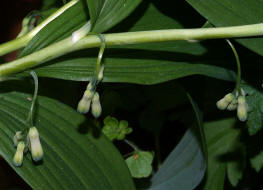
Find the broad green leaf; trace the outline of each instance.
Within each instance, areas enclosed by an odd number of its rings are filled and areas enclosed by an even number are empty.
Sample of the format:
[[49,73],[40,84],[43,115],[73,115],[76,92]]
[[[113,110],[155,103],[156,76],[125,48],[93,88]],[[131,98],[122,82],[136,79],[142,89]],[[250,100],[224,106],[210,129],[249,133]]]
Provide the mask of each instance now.
[[258,172],[262,169],[263,165],[263,151],[261,151],[261,152],[252,158],[250,160],[252,167]]
[[[20,176],[34,189],[52,189],[56,190],[67,189],[71,190],[74,189],[84,190],[89,189],[114,190],[135,189],[127,167],[121,156],[114,146],[97,129],[92,127],[89,123],[85,121],[85,117],[81,116],[72,109],[65,105],[57,101],[43,97],[38,97],[38,107],[36,113],[35,125],[38,128],[44,152],[44,158],[42,163],[34,164],[31,159],[30,154],[26,154],[22,167],[13,167],[12,160],[15,150],[12,141],[15,132],[24,128],[27,115],[31,103],[29,99],[31,95],[15,92],[9,92],[0,95],[0,153]],[[77,131],[81,126],[89,129],[88,134],[82,134]]]
[[128,167],[131,173],[132,177],[136,178],[140,178],[147,177],[152,173],[152,169],[153,153],[145,151],[136,151],[133,155],[129,157],[125,160]]
[[[183,62],[177,62],[162,60],[150,59],[144,60],[136,57],[136,54],[134,59],[122,58],[105,58],[104,60],[106,64],[104,72],[104,77],[103,82],[125,82],[143,84],[154,84],[163,82],[191,75],[202,75],[219,79],[231,81],[233,80],[235,75],[232,71],[219,67],[196,63],[192,64],[187,63]],[[60,61],[56,60],[46,63],[51,65],[40,67],[35,70],[39,77],[48,77],[68,80],[81,81],[90,81],[93,75],[96,58],[71,58]],[[142,54],[146,51],[141,51],[140,54]],[[123,52],[121,56],[126,56]],[[138,50],[137,56],[140,56]],[[126,54],[128,55],[128,51]]]
[[236,128],[235,127],[236,120],[232,119],[223,119],[225,120],[214,121],[205,123],[204,127],[206,139],[208,150],[208,164],[207,177],[204,186],[204,190],[220,190],[224,189],[224,184],[228,159],[224,157],[230,153],[233,149],[233,146],[239,141],[240,129]]
[[151,181],[152,182],[149,190],[186,190],[191,190],[195,188],[201,181],[205,173],[206,169],[206,153],[205,140],[203,134],[203,129],[200,112],[197,106],[190,96],[188,95],[190,101],[193,107],[195,113],[196,119],[196,126],[190,128],[186,132],[182,139],[176,147],[165,160],[161,167],[153,177]]
[[[263,8],[263,4],[261,0],[252,0],[246,1],[234,0],[228,1],[230,0],[187,0],[188,3],[192,5],[195,9],[211,23],[217,27],[226,26],[243,25],[250,24],[263,23],[263,14],[262,10]],[[263,56],[263,38],[256,37],[258,38],[239,39],[237,41],[251,50]]]
[[92,31],[95,32],[99,33],[103,32],[107,30],[118,23],[130,14],[137,6],[142,0],[86,0],[88,5],[91,21],[92,27]]
[[[218,50],[213,49],[214,46],[209,45],[209,52],[206,46],[200,43],[193,43],[178,41],[179,42],[159,43],[135,45],[124,46],[120,48],[109,48],[105,50],[104,58],[105,68],[104,82],[126,82],[144,84],[153,84],[191,75],[203,75],[225,80],[233,80],[234,73],[229,70],[215,66],[215,65],[224,64],[226,63],[222,54],[218,55]],[[97,58],[97,52],[90,50],[84,50],[84,51],[71,54],[48,62],[35,70],[39,76],[81,81],[90,80],[93,74],[94,65]],[[157,8],[152,5],[150,5],[146,10],[145,14],[140,18],[130,30],[132,31],[158,29],[181,28],[183,27],[180,23],[161,13]],[[128,19],[124,20],[124,23],[132,22],[133,16],[132,14]],[[119,25],[115,27],[118,29],[125,30],[125,25]],[[143,10],[139,9],[133,13],[137,15]],[[211,56],[209,53],[211,50]]]
[[61,40],[70,35],[76,30],[80,28],[86,21],[87,23],[88,17],[85,8],[82,2],[80,1],[68,9],[55,19],[48,24],[40,31],[39,31],[19,55],[19,57],[22,57],[28,55],[49,45],[53,43]]

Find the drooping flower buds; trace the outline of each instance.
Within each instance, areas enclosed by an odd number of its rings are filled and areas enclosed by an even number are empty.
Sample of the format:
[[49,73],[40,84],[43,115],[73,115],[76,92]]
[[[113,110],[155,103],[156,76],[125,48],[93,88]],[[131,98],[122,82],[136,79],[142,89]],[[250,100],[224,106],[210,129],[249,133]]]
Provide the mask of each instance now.
[[92,88],[93,88],[92,83],[90,83],[87,85],[87,89],[86,89],[82,98],[79,102],[77,109],[78,112],[84,114],[88,113],[90,109],[91,102],[95,92],[94,92]]
[[225,110],[226,109],[230,111],[237,109],[237,116],[240,121],[244,121],[247,119],[248,105],[247,105],[245,97],[246,95],[245,91],[242,89],[238,90],[240,91],[234,91],[234,93],[229,93],[216,103],[217,107],[221,110]]
[[102,109],[100,102],[99,96],[98,92],[95,91],[91,82],[87,85],[87,89],[86,89],[82,98],[79,102],[77,109],[78,112],[84,114],[88,113],[91,106],[91,111],[94,117],[97,118],[101,115]]
[[43,150],[41,145],[38,131],[36,127],[31,127],[28,134],[29,144],[29,148],[31,152],[32,158],[35,162],[40,161],[43,157]]
[[221,110],[225,110],[230,103],[235,99],[235,97],[232,93],[228,93],[228,94],[223,97],[225,98],[220,99],[216,104],[218,108],[219,109]]
[[26,144],[22,141],[20,141],[17,146],[17,149],[15,154],[13,158],[13,164],[18,167],[20,167],[22,165],[23,161],[23,157],[25,145]]
[[240,121],[246,121],[247,117],[248,106],[247,104],[244,96],[239,96],[238,99],[237,114],[238,117]]
[[101,115],[102,111],[102,109],[99,98],[99,94],[96,92],[94,95],[93,100],[92,98],[92,103],[91,108],[92,106],[91,110],[94,117],[97,118]]

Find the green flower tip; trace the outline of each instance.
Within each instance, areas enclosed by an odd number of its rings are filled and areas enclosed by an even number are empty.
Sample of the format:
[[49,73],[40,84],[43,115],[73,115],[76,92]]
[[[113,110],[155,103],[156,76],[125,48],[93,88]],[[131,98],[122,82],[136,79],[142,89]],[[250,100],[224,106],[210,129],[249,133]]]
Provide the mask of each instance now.
[[36,127],[31,127],[33,128],[30,128],[28,135],[29,143],[31,144],[29,144],[32,157],[33,160],[37,162],[38,161],[42,160],[43,156],[43,150],[41,145],[38,131]]
[[23,135],[22,131],[17,131],[14,137],[13,138],[13,142],[15,147],[17,147],[19,142],[23,140]]
[[99,98],[99,94],[96,92],[94,95],[94,96],[92,100],[91,110],[94,117],[97,118],[101,115],[102,111],[102,109]]
[[20,167],[22,165],[23,161],[23,157],[25,145],[26,144],[22,141],[20,141],[17,146],[17,149],[15,154],[13,158],[13,163],[16,167]]

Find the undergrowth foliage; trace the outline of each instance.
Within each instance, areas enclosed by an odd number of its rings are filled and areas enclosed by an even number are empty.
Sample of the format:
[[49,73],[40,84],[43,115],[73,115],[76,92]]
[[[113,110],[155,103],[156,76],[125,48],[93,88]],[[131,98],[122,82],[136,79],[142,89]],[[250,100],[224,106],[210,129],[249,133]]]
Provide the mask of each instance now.
[[262,136],[263,114],[262,69],[263,43],[262,2],[255,0],[246,1],[228,0],[201,1],[189,0],[175,3],[170,1],[114,0],[45,0],[41,9],[29,13],[23,20],[22,29],[17,38],[0,45],[0,56],[19,49],[17,60],[0,64],[0,154],[16,172],[32,189],[125,190],[141,189],[154,190],[185,190],[200,189],[211,190],[234,189],[258,189],[262,188],[263,148]]

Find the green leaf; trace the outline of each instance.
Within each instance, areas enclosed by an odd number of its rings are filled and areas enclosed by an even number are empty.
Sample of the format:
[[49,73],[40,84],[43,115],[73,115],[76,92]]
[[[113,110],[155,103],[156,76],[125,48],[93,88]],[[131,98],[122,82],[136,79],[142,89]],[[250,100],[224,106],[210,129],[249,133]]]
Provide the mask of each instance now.
[[[202,75],[219,79],[231,81],[233,80],[234,73],[226,69],[214,66],[207,65],[194,63],[194,64],[187,63],[183,62],[177,62],[162,60],[151,59],[145,60],[138,58],[134,57],[134,59],[122,58],[105,58],[104,60],[106,64],[104,72],[104,77],[103,82],[124,82],[142,84],[154,84],[163,82],[191,75]],[[96,58],[70,58],[63,60],[55,60],[48,62],[48,66],[40,67],[35,70],[39,77],[48,77],[68,80],[81,81],[90,81],[93,75],[94,65],[96,61]],[[140,51],[137,55],[143,54],[146,51]],[[123,52],[122,55],[126,55]],[[122,53],[120,51],[119,55]]]
[[[104,75],[104,82],[125,82],[143,84],[155,84],[191,75],[203,75],[225,80],[234,80],[234,73],[229,70],[215,66],[216,65],[225,63],[223,53],[219,55],[217,49],[210,43],[209,48],[212,54],[208,54],[207,47],[200,43],[193,43],[178,41],[179,42],[160,43],[156,43],[136,45],[123,46],[122,49],[116,47],[106,49],[104,55],[105,70]],[[96,63],[97,53],[91,50],[84,50],[84,51],[59,58],[48,62],[35,70],[39,76],[57,78],[69,80],[84,81],[90,80],[93,74],[94,64]],[[130,31],[177,28],[183,28],[180,23],[160,12],[157,8],[152,5],[149,5],[141,18],[131,27]],[[123,22],[127,23],[132,22],[135,15],[140,15],[142,10],[138,9],[135,13]],[[127,25],[116,25],[116,29],[126,30],[121,28]],[[151,21],[155,19],[155,23]]]
[[246,98],[246,100],[248,104],[249,110],[248,115],[248,119],[247,123],[248,129],[249,134],[252,135],[256,134],[261,128],[262,130],[263,120],[263,112],[262,114],[263,108],[263,94],[261,90],[258,90],[251,86],[247,84],[245,84],[242,86],[244,89],[246,93],[247,91],[248,95]]
[[107,116],[104,120],[104,125],[109,125],[114,127],[118,127],[119,122],[118,121],[116,118],[109,116]]
[[252,167],[258,172],[262,169],[263,165],[263,151],[260,152],[260,153],[256,155],[252,158],[250,160]]
[[122,120],[119,122],[116,118],[108,116],[104,120],[104,125],[102,131],[108,138],[112,141],[116,139],[119,140],[123,140],[128,133],[129,135],[132,131],[132,128],[129,128],[128,126],[128,122],[124,120]]
[[[12,163],[12,159],[15,152],[12,141],[15,132],[24,128],[27,115],[31,103],[28,99],[31,95],[14,92],[6,93],[0,95],[0,153],[20,176],[34,189],[52,189],[56,190],[65,189],[78,189],[82,190],[91,189],[111,190],[135,189],[127,167],[121,156],[114,146],[94,127],[85,121],[85,118],[67,106],[57,101],[43,97],[38,97],[38,107],[36,112],[35,125],[38,128],[44,152],[44,158],[42,163],[38,164],[34,164],[31,159],[29,154],[26,155],[22,167],[14,167]],[[88,134],[82,134],[77,131],[81,127],[89,128]]]
[[141,1],[142,0],[86,0],[88,5],[91,20],[92,28],[92,32],[100,33],[105,31],[107,30],[118,23],[130,14],[137,6]]
[[242,170],[240,170],[239,165],[237,162],[231,162],[227,163],[227,175],[229,180],[232,185],[233,186],[237,186],[238,183],[241,178],[242,180],[243,173],[242,175]]
[[151,174],[152,170],[153,153],[145,151],[136,151],[134,154],[125,160],[128,167],[131,173],[132,177],[136,178],[140,178],[147,177]]
[[[232,151],[235,144],[239,141],[240,129],[235,128],[236,119],[223,119],[225,120],[214,121],[205,123],[204,127],[205,131],[206,139],[208,150],[208,164],[207,177],[204,186],[204,190],[220,190],[224,189],[224,184],[226,172],[227,163],[230,161],[234,161],[239,162],[238,158],[234,157],[228,158],[227,156]],[[238,176],[234,178],[239,178]],[[232,177],[229,178],[233,179]]]
[[[262,23],[263,13],[261,10],[263,9],[263,5],[262,1],[256,0],[243,1],[237,0],[197,0],[199,1],[193,0],[187,0],[188,3],[192,5],[195,9],[211,23],[217,27],[226,26],[242,25],[251,24]],[[263,38],[256,37],[258,38],[239,39],[237,41],[246,47],[255,52],[263,56]]]
[[242,144],[240,144],[239,147],[235,147],[233,151],[239,150],[239,152],[236,152],[235,155],[236,158],[239,157],[239,159],[234,159],[233,161],[231,160],[227,162],[227,175],[229,180],[232,185],[232,186],[236,187],[237,186],[239,181],[242,179],[244,170],[245,170],[246,164],[246,151],[244,145],[242,148]]
[[42,30],[37,33],[29,43],[23,50],[19,55],[19,57],[23,57],[41,49],[53,43],[61,40],[69,36],[76,30],[80,28],[88,19],[85,8],[82,2],[80,1],[68,9],[55,19],[45,26]]
[[182,139],[176,147],[170,154],[157,172],[152,179],[152,183],[149,190],[176,190],[174,189],[183,190],[191,190],[195,188],[199,184],[203,177],[205,173],[206,169],[206,148],[204,143],[205,141],[203,134],[203,129],[199,110],[197,106],[189,95],[187,95],[193,107],[196,117],[195,126],[187,130],[185,134]]

